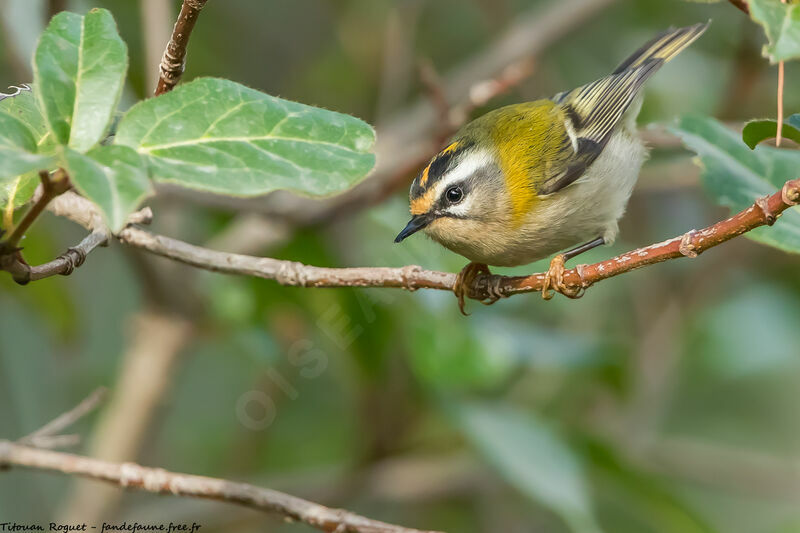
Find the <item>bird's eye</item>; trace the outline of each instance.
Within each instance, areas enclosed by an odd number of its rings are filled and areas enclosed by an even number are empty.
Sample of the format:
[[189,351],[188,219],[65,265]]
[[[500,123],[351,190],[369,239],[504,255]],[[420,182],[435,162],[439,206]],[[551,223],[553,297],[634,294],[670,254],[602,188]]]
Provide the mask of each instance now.
[[463,197],[463,192],[461,188],[453,186],[446,190],[445,196],[448,202],[452,204],[455,204],[461,201]]

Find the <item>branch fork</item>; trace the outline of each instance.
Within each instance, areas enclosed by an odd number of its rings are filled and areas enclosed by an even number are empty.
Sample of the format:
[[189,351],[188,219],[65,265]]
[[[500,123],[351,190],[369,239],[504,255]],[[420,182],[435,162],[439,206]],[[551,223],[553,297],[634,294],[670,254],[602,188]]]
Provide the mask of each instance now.
[[73,409],[57,418],[32,434],[16,442],[0,439],[0,471],[18,467],[75,475],[131,489],[139,489],[147,492],[221,501],[248,507],[280,516],[286,520],[302,522],[322,531],[348,533],[437,533],[430,531],[421,531],[374,520],[340,509],[333,509],[280,492],[248,484],[201,476],[176,473],[159,468],[151,468],[132,463],[116,463],[44,449],[37,443],[56,442],[60,436],[56,434],[73,424],[98,406],[106,395],[105,389],[99,389]]

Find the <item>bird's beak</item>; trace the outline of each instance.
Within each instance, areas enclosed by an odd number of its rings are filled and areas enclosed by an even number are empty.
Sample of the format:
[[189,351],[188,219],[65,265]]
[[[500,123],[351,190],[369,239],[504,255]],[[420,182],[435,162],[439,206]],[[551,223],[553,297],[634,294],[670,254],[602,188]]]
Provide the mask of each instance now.
[[397,236],[393,242],[398,243],[427,226],[432,220],[431,216],[427,214],[417,215],[413,216],[406,226]]

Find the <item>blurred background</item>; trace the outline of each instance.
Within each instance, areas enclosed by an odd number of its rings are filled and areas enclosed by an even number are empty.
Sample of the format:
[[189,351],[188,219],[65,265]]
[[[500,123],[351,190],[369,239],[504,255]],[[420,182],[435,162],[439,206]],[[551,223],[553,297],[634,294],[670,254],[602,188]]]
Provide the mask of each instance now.
[[[85,437],[79,453],[179,471],[246,481],[405,526],[452,532],[800,532],[800,347],[799,258],[741,238],[690,260],[673,261],[602,282],[577,301],[520,295],[487,308],[470,301],[471,317],[460,317],[453,294],[424,291],[286,288],[265,280],[221,276],[159,260],[115,244],[95,252],[74,274],[20,286],[0,275],[0,438],[17,439],[68,409],[101,384],[111,389],[110,402],[75,429]],[[219,199],[167,189],[151,200],[155,231],[206,246],[329,266],[403,266],[459,271],[466,261],[420,236],[396,246],[391,240],[407,221],[407,186],[437,139],[436,111],[419,76],[419,63],[433,64],[455,106],[481,78],[483,60],[531,65],[531,76],[470,114],[474,116],[500,105],[552,95],[600,77],[663,28],[714,19],[708,33],[650,81],[640,123],[654,147],[613,247],[591,251],[587,263],[708,225],[727,214],[705,198],[690,154],[659,125],[686,113],[713,115],[736,127],[749,118],[775,117],[777,69],[759,56],[764,32],[732,5],[643,0],[209,0],[192,37],[185,80],[200,76],[222,76],[286,98],[355,115],[377,127],[379,166],[385,186],[348,206],[315,214],[309,202]],[[15,470],[0,474],[0,521],[195,521],[208,531],[310,532],[310,528],[228,505],[121,491],[62,476]],[[104,7],[113,11],[132,61],[122,107],[152,94],[159,60],[181,3],[167,0],[0,0],[0,87],[31,81],[29,58],[45,22],[53,12]],[[48,261],[82,238],[83,230],[47,214],[22,243],[32,264]],[[787,64],[786,113],[800,112],[800,66]],[[499,273],[523,273],[547,269],[545,262]]]

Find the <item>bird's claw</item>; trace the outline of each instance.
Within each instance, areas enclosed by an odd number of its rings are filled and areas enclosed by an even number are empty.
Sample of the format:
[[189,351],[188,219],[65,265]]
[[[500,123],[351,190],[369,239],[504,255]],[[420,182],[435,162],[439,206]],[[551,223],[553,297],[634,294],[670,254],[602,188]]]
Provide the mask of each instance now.
[[546,274],[542,288],[542,298],[546,300],[552,299],[556,291],[571,299],[577,299],[582,297],[585,292],[584,286],[577,286],[579,287],[570,286],[564,283],[564,278],[566,257],[562,254],[557,254],[551,261],[550,266]]
[[[457,298],[460,312],[465,316],[470,316],[465,310],[466,297],[469,296],[469,291],[472,284],[479,275],[492,275],[487,264],[471,262],[463,268],[457,276],[453,289]],[[489,297],[485,300],[480,301],[485,305],[491,305],[501,298],[506,296],[499,289],[498,285],[490,281],[487,286],[487,290]]]

